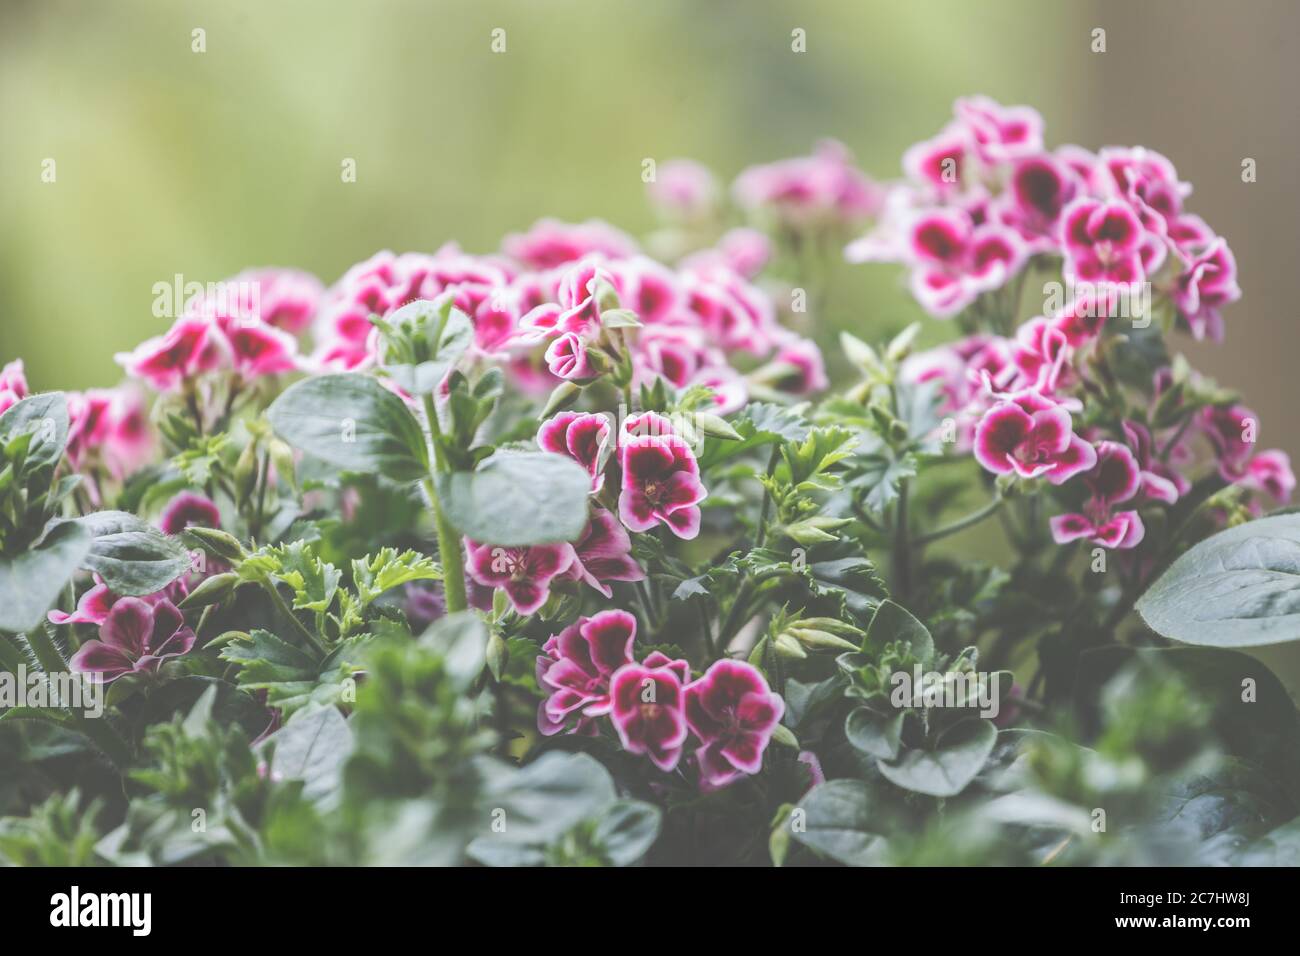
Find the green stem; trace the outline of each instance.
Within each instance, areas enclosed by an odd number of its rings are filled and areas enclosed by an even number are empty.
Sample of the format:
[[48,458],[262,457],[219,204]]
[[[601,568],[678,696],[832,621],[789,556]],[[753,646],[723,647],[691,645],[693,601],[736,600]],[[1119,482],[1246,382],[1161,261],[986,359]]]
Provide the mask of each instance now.
[[443,570],[443,579],[446,608],[449,614],[466,610],[468,606],[464,575],[463,557],[460,537],[442,511],[434,480],[437,472],[446,471],[440,445],[441,428],[432,395],[426,394],[423,398],[423,405],[432,440],[434,468],[424,483],[433,516]]
[[1004,500],[1000,497],[996,497],[982,508],[966,516],[940,528],[919,536],[915,540],[916,545],[926,545],[963,530],[980,522],[994,514],[1001,506]]
[[293,624],[308,643],[312,647],[324,656],[329,652],[318,639],[297,617],[280,594],[274,581],[268,580],[265,584],[265,589],[271,597],[273,603],[283,616],[287,618]]
[[910,594],[911,584],[911,546],[908,510],[909,505],[910,483],[907,479],[900,483],[898,498],[895,507],[894,533],[892,561],[897,593],[900,599],[905,602]]
[[68,666],[62,655],[42,625],[38,625],[25,635],[28,643],[41,666],[46,673],[51,674],[67,672]]

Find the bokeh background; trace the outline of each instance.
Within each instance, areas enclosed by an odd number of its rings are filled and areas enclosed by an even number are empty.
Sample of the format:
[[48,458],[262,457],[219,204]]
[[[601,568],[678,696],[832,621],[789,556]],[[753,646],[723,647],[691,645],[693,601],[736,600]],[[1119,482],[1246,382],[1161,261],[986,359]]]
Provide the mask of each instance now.
[[[1300,339],[1294,293],[1300,249],[1300,192],[1296,189],[1299,4],[1285,0],[1076,0],[892,0],[425,0],[0,0],[0,362],[22,355],[36,389],[110,385],[120,377],[111,356],[164,329],[151,313],[154,283],[181,273],[189,280],[216,281],[252,265],[293,265],[329,281],[378,249],[432,250],[452,238],[473,252],[494,249],[503,235],[547,215],[574,220],[600,216],[638,235],[653,227],[640,176],[643,158],[694,157],[729,179],[745,165],[802,153],[820,136],[840,138],[876,178],[897,177],[902,149],[943,125],[955,96],[979,92],[1043,111],[1049,144],[1142,144],[1164,151],[1196,189],[1189,205],[1229,239],[1237,255],[1245,298],[1229,310],[1226,345],[1186,348],[1195,365],[1242,392],[1262,420],[1261,441],[1300,457],[1300,417],[1293,413]],[[871,338],[918,316],[892,268],[843,265],[835,272],[830,321]],[[807,31],[807,53],[792,54],[789,35],[796,26]],[[356,159],[358,182],[340,182],[343,158]],[[506,29],[507,53],[491,53],[490,32]],[[1241,161],[1256,159],[1258,182],[1242,183]],[[1106,29],[1106,53],[1091,52],[1092,29]],[[191,30],[206,30],[206,53],[191,52]],[[57,161],[57,183],[40,181],[45,158]]]

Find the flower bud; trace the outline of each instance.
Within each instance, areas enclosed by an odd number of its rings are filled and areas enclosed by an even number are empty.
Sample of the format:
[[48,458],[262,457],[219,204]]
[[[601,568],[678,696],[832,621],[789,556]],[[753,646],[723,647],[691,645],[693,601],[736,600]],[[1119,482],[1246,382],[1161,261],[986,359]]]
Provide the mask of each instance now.
[[242,561],[247,555],[243,547],[235,537],[227,532],[221,530],[197,526],[191,526],[185,530],[185,534],[189,535],[198,541],[204,550],[216,557],[232,563]]
[[233,572],[227,572],[206,578],[182,600],[179,606],[182,609],[198,608],[221,603],[234,591],[240,581],[239,575]]

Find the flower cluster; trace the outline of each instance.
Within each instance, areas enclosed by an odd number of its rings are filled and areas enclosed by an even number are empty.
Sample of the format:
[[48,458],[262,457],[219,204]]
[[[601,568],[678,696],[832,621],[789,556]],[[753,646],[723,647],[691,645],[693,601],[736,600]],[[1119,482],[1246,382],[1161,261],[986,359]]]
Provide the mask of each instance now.
[[654,650],[638,663],[635,656],[636,618],[625,611],[608,610],[580,619],[547,641],[537,661],[537,682],[549,693],[538,709],[538,730],[549,737],[567,729],[570,733],[598,734],[597,717],[608,716],[625,751],[647,757],[660,771],[676,770],[691,734],[698,744],[692,756],[701,790],[717,790],[761,769],[764,752],[784,712],[784,701],[770,689],[762,674],[749,664],[727,659],[717,661],[700,677],[692,681],[689,663]]
[[[902,160],[907,179],[891,188],[878,224],[846,249],[851,261],[900,261],[908,267],[916,300],[933,316],[958,316],[969,334],[958,342],[908,358],[903,378],[937,388],[957,451],[970,450],[988,472],[1062,486],[1078,475],[1084,506],[1055,516],[1050,529],[1060,544],[1082,538],[1108,548],[1133,549],[1145,536],[1140,507],[1174,505],[1192,484],[1185,473],[1197,460],[1193,439],[1204,436],[1223,480],[1287,501],[1295,484],[1288,458],[1281,451],[1253,452],[1259,422],[1239,406],[1177,407],[1172,364],[1156,368],[1135,397],[1125,395],[1114,373],[1115,353],[1161,317],[1199,337],[1222,338],[1222,307],[1240,297],[1233,257],[1225,242],[1183,205],[1190,189],[1163,155],[1141,148],[1105,148],[1095,155],[1075,145],[1047,150],[1040,116],[1028,107],[1005,107],[981,97],[957,101],[953,120],[937,137],[911,147]],[[1033,275],[1045,280],[1045,309],[1017,325],[1022,290]]]
[[974,305],[982,294],[1001,289],[1032,264],[1059,263],[1066,279],[1082,288],[1151,284],[1176,307],[1178,321],[1197,337],[1222,337],[1221,308],[1240,297],[1234,258],[1226,243],[1201,219],[1183,208],[1191,186],[1179,180],[1170,160],[1143,147],[1106,148],[1095,154],[1071,144],[1050,151],[1044,146],[1042,118],[1029,107],[1004,107],[982,96],[956,101],[953,121],[935,137],[909,148],[902,161],[907,180],[890,188],[878,225],[846,251],[851,261],[900,261],[911,269],[911,286],[919,302],[934,316],[951,317]]
[[186,301],[181,315],[167,332],[138,345],[133,351],[115,356],[131,377],[144,381],[161,393],[192,387],[199,376],[227,373],[244,383],[268,375],[290,372],[306,368],[298,349],[298,335],[312,322],[322,295],[319,281],[307,273],[282,269],[251,270],[216,284]]
[[[526,233],[507,236],[500,255],[474,256],[451,244],[432,254],[382,252],[350,269],[325,296],[316,330],[315,366],[331,369],[363,369],[375,364],[378,342],[370,317],[385,317],[409,302],[446,296],[472,320],[476,353],[502,362],[524,390],[539,395],[565,381],[585,386],[604,379],[637,387],[661,377],[677,389],[698,385],[712,389],[722,412],[740,409],[755,383],[801,394],[826,386],[820,354],[814,345],[780,326],[772,296],[754,281],[767,257],[746,232],[726,235],[715,248],[697,251],[673,268],[641,253],[632,239],[605,223],[566,224],[544,219]],[[610,312],[632,313],[632,321],[610,328]]]

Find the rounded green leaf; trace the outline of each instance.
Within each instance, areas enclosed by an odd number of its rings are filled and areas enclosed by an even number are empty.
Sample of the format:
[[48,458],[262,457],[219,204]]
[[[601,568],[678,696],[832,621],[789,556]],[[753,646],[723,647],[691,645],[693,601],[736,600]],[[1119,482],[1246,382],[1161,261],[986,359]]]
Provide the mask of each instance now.
[[458,531],[478,542],[511,547],[577,540],[587,524],[590,477],[583,468],[566,456],[541,453],[499,453],[483,462],[475,472],[460,472],[438,475],[438,493],[445,515]]
[[54,464],[62,455],[67,442],[69,427],[69,417],[66,398],[62,392],[51,392],[28,397],[16,403],[0,415],[0,437],[7,438],[16,434],[31,432],[33,436],[27,455],[27,463],[34,465]]
[[1263,518],[1219,533],[1196,544],[1173,563],[1137,602],[1136,608],[1150,628],[1165,637],[1186,644],[1232,648],[1272,644],[1300,639],[1300,514],[1286,514]]
[[290,387],[268,408],[268,417],[275,430],[286,442],[343,470],[379,474],[398,482],[416,481],[428,471],[427,449],[422,427],[403,401],[373,378],[355,372],[309,378]]
[[0,557],[0,630],[12,632],[26,632],[39,625],[63,588],[81,565],[90,547],[91,541],[89,533],[77,523],[69,521],[54,525],[35,547],[14,557]]
[[883,776],[895,784],[906,789],[939,797],[950,797],[960,793],[982,769],[997,740],[997,730],[991,722],[973,717],[960,720],[945,730],[939,737],[933,750],[905,750],[895,763],[878,761],[877,766]]
[[851,745],[869,755],[884,760],[896,759],[900,750],[902,728],[905,715],[902,710],[890,715],[884,715],[864,706],[851,711],[845,722],[845,734]]
[[880,830],[888,824],[868,782],[849,779],[837,779],[813,787],[794,809],[784,825],[790,826],[795,839],[821,854],[846,865],[861,866],[882,863],[888,840]]
[[190,554],[178,539],[169,537],[135,516],[121,511],[95,512],[76,521],[91,534],[91,544],[82,566],[99,574],[114,593],[126,596],[151,594],[162,589],[191,568]]

